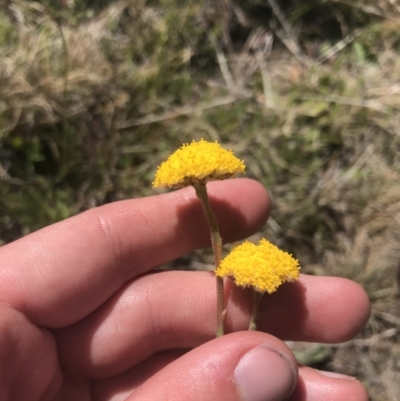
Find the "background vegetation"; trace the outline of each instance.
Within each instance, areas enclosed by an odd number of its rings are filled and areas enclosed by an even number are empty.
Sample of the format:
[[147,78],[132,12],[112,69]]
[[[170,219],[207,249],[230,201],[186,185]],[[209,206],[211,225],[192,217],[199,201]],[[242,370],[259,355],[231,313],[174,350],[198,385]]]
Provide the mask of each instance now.
[[[370,322],[358,338],[343,345],[291,344],[301,362],[356,376],[364,382],[373,401],[400,400],[400,309],[398,295],[400,248],[400,4],[398,0],[227,0],[198,1],[190,0],[52,1],[0,0],[0,242],[6,243],[39,228],[105,202],[152,194],[151,184],[156,166],[182,143],[197,139],[218,140],[246,161],[247,175],[261,181],[270,191],[275,205],[263,235],[296,255],[307,273],[345,276],[362,283],[374,304]],[[198,252],[181,261],[191,267],[205,260]]]

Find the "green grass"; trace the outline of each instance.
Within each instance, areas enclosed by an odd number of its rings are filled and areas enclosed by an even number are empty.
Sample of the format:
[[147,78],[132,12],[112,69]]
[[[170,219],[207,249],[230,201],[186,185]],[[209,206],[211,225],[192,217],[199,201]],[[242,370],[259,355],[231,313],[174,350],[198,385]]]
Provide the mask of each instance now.
[[272,217],[262,234],[298,257],[306,273],[343,275],[361,283],[371,296],[374,312],[368,325],[357,341],[317,354],[326,356],[325,367],[360,377],[365,383],[374,401],[398,400],[399,335],[387,331],[398,326],[399,313],[396,277],[400,251],[400,129],[399,118],[400,8],[388,0],[368,1],[297,0],[278,2],[282,10],[272,10],[268,1],[211,2],[207,7],[196,1],[76,1],[73,8],[58,9],[55,2],[12,1],[0,7],[0,241],[6,243],[39,228],[103,203],[155,193],[150,187],[157,164],[183,143],[200,138],[219,141],[247,162],[247,175],[261,181],[270,191],[273,203]]

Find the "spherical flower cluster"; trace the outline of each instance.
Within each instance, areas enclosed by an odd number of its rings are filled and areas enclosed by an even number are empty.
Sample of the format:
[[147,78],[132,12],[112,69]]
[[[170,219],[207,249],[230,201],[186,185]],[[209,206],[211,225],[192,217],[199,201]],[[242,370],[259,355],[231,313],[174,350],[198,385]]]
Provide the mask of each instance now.
[[293,258],[290,254],[281,250],[263,238],[258,245],[246,241],[232,250],[216,269],[215,274],[220,277],[229,277],[233,278],[238,286],[247,287],[251,287],[260,292],[264,292],[273,293],[284,282],[297,280],[299,276],[299,272],[300,268],[297,260]]
[[208,142],[202,139],[198,142],[194,141],[189,144],[185,144],[171,155],[168,159],[159,166],[153,183],[153,187],[163,187],[178,188],[199,183],[204,184],[211,180],[219,180],[229,178],[238,173],[244,172],[245,166],[243,162],[234,156],[232,152],[223,148],[216,142]]

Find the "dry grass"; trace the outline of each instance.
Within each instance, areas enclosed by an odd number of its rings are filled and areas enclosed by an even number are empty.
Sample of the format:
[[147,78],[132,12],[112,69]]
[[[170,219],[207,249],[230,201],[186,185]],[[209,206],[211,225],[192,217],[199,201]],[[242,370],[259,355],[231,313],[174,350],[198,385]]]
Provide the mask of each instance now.
[[[400,251],[400,80],[399,32],[400,4],[394,0],[349,2],[337,0],[314,2],[301,1],[275,2],[214,2],[203,7],[188,0],[177,6],[168,1],[105,1],[101,9],[85,10],[85,1],[76,1],[75,9],[56,10],[39,2],[16,0],[0,2],[0,181],[0,237],[5,243],[37,228],[102,203],[151,193],[150,185],[156,165],[183,142],[202,137],[219,141],[236,151],[247,163],[248,175],[268,186],[275,206],[263,235],[297,255],[307,273],[346,276],[362,284],[372,299],[373,311],[368,325],[358,338],[340,346],[301,345],[296,351],[303,362],[354,375],[364,380],[373,401],[399,400],[400,352],[399,348],[400,312],[398,292]],[[198,251],[183,261],[197,265],[205,260]]]

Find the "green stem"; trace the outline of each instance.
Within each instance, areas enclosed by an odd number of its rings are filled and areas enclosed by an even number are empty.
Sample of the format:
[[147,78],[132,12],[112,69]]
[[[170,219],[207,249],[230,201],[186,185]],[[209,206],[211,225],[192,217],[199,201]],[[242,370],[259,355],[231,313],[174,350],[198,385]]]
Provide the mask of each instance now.
[[[201,203],[210,228],[211,237],[211,241],[214,257],[215,269],[217,269],[222,259],[222,242],[216,218],[212,210],[209,200],[206,185],[198,181],[194,186],[197,196]],[[219,337],[224,335],[224,326],[223,322],[224,318],[224,293],[223,278],[216,276],[217,298],[217,331],[216,336]]]

